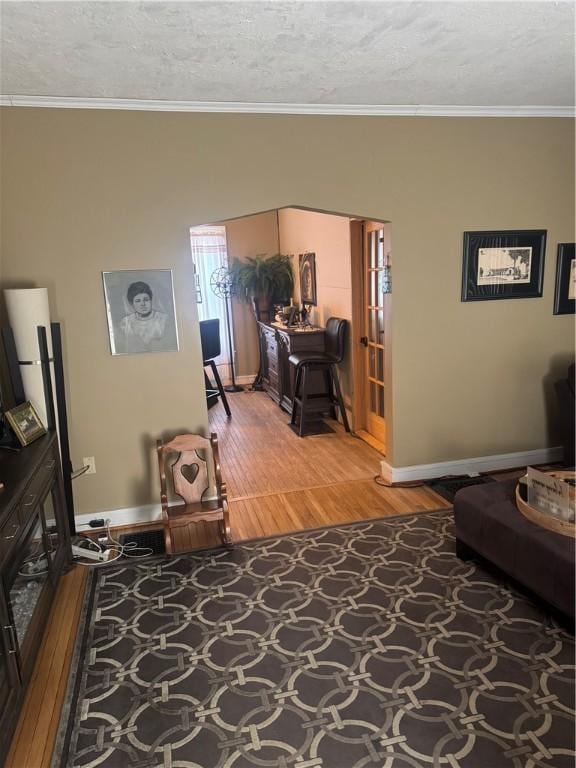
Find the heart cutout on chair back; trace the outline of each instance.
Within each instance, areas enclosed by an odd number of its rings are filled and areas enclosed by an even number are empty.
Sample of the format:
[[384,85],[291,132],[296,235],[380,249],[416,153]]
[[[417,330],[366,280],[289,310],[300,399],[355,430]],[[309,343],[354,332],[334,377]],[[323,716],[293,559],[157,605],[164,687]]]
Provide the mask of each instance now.
[[198,475],[200,467],[196,462],[192,464],[186,464],[182,465],[181,469],[181,473],[190,485],[193,485]]

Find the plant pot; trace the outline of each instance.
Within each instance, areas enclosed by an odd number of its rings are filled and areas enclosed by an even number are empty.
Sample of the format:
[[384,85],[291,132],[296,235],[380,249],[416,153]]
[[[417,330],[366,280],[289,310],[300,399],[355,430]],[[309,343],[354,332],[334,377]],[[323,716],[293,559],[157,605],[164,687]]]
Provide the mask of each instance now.
[[273,305],[270,295],[253,296],[253,303],[256,319],[262,322],[270,322],[272,318],[272,309]]

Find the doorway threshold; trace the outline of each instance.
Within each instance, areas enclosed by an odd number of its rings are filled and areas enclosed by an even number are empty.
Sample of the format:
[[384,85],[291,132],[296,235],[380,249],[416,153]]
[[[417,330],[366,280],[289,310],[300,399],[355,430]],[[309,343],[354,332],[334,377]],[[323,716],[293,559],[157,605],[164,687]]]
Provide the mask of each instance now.
[[380,441],[368,432],[364,430],[357,430],[355,433],[358,437],[368,444],[380,453],[385,456],[386,454],[386,448],[385,444]]

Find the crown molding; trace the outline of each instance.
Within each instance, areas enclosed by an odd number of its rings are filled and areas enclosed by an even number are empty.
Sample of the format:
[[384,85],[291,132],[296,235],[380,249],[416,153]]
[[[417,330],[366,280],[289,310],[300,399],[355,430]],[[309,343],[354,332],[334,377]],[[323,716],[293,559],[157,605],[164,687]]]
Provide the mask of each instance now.
[[64,97],[13,95],[0,95],[0,106],[69,109],[88,109],[181,112],[256,114],[359,116],[488,117],[572,117],[576,115],[575,108],[571,106],[480,106],[454,105],[367,105],[303,104],[193,101],[183,101],[132,99]]

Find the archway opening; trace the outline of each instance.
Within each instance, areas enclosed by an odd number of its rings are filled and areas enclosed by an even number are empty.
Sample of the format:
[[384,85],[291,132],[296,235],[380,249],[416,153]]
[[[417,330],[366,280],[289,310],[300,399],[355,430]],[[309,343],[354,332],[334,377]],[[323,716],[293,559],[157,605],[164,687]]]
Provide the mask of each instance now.
[[[201,327],[216,318],[220,319],[220,353],[214,361],[225,389],[221,397],[211,368],[206,368],[210,429],[217,432],[237,537],[243,538],[349,520],[351,515],[362,519],[362,494],[371,492],[386,448],[386,419],[392,404],[388,376],[391,363],[387,342],[391,319],[390,294],[391,224],[358,215],[314,209],[294,205],[212,222],[191,229],[191,244],[195,270]],[[325,371],[318,367],[307,378],[308,402],[302,403],[302,380],[298,381],[298,356],[331,352],[326,330],[331,317],[343,320],[346,330],[342,359],[334,367],[344,407],[343,411],[333,402],[317,410],[310,422],[307,406],[331,386]],[[259,263],[277,255],[289,258],[294,283],[289,295],[270,296],[269,315],[260,308],[244,282],[238,289],[236,268],[245,264],[257,272]],[[233,271],[230,300],[214,276]],[[232,365],[234,381],[243,391],[227,392],[232,381]],[[307,422],[303,437],[300,429],[303,412]],[[227,328],[226,307],[229,311],[230,335]]]

